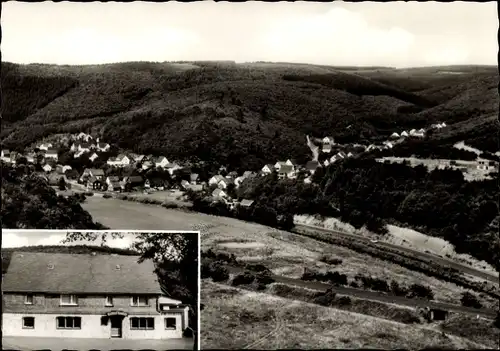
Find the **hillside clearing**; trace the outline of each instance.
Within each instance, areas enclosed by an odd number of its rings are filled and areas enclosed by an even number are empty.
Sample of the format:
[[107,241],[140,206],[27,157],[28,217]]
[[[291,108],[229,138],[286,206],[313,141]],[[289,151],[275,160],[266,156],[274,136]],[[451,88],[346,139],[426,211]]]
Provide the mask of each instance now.
[[[272,269],[275,274],[293,278],[300,278],[305,267],[317,270],[336,270],[346,274],[352,280],[356,274],[371,275],[388,280],[395,280],[404,285],[419,283],[428,285],[433,289],[436,299],[445,302],[458,303],[464,289],[452,283],[448,283],[379,259],[342,247],[329,245],[294,234],[260,225],[231,218],[211,216],[206,214],[176,210],[170,210],[155,206],[120,200],[89,197],[82,207],[91,214],[95,220],[112,229],[173,230],[200,230],[202,234],[202,250],[211,248],[234,253],[239,260],[254,263],[261,263]],[[337,266],[327,265],[319,260],[324,255],[340,258],[344,262]],[[485,304],[499,303],[485,297]],[[251,246],[244,242],[252,242]]]
[[425,347],[445,347],[460,348],[485,347],[462,338],[445,336],[433,330],[409,326],[359,314],[276,297],[268,294],[249,292],[209,282],[203,280],[201,290],[202,303],[206,305],[201,315],[201,323],[204,327],[201,332],[201,348],[242,348],[249,345],[259,349],[276,349],[285,348],[306,349],[338,347],[342,348],[421,349]]

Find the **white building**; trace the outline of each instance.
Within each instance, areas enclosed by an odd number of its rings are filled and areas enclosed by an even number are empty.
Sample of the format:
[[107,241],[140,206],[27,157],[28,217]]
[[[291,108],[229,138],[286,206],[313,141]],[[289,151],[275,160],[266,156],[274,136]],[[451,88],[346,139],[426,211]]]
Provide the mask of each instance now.
[[153,263],[148,260],[138,265],[138,256],[108,255],[63,254],[24,252],[14,252],[3,280],[3,336],[81,338],[161,339],[182,338],[183,330],[188,326],[187,307],[182,305],[181,301],[164,298],[155,274]]

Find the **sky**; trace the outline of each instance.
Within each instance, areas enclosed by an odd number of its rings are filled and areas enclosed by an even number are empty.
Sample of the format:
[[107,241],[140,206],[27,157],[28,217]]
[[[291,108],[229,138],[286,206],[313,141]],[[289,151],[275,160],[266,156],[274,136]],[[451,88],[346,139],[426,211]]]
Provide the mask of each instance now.
[[441,65],[470,64],[497,65],[498,44],[497,39],[498,22],[496,2],[479,3],[475,2],[392,2],[383,3],[369,2],[347,3],[337,1],[330,3],[304,2],[279,2],[275,3],[253,2],[237,3],[200,1],[188,3],[169,2],[163,3],[133,2],[129,3],[7,2],[2,5],[2,55],[4,61],[23,63],[91,64],[132,61],[231,60],[238,62],[271,61],[333,65],[411,67]]
[[[2,229],[2,248],[12,248],[25,246],[48,245],[62,245],[61,242],[65,237],[65,231],[47,231],[43,230],[31,231],[26,231],[10,230]],[[121,248],[128,248],[132,243],[134,238],[133,234],[128,234],[126,233],[123,238],[114,239],[108,238],[105,244],[110,247]],[[101,241],[97,242],[81,241],[72,243],[72,245],[100,245]]]

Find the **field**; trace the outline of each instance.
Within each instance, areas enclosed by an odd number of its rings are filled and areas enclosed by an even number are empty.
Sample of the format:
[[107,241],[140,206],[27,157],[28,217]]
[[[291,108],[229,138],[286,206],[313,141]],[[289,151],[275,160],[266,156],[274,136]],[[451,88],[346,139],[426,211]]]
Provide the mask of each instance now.
[[352,225],[342,222],[335,218],[329,218],[322,220],[317,219],[310,216],[301,216],[295,216],[294,220],[300,223],[320,226],[325,228],[343,231],[349,233],[370,236],[377,236],[377,240],[388,243],[407,247],[421,251],[427,251],[441,256],[450,255],[450,258],[458,262],[466,263],[477,269],[492,272],[496,272],[495,268],[483,261],[479,261],[469,255],[456,253],[452,244],[440,238],[429,236],[414,230],[392,225],[388,225],[389,235],[381,237],[369,232],[364,228],[357,230]]
[[206,305],[201,317],[201,323],[204,327],[201,332],[201,348],[234,348],[278,349],[285,348],[303,349],[324,348],[342,348],[421,349],[426,347],[475,348],[487,348],[486,345],[477,344],[456,336],[446,335],[430,328],[410,326],[360,314],[322,307],[308,303],[281,298],[266,294],[247,291],[203,281],[201,289],[202,303]]
[[[223,251],[234,253],[239,260],[265,264],[276,274],[289,277],[298,278],[302,275],[304,267],[320,270],[337,270],[353,279],[356,274],[364,274],[397,281],[401,284],[408,285],[419,283],[429,285],[434,291],[436,300],[447,302],[458,303],[464,289],[454,284],[445,282],[372,257],[346,248],[329,245],[294,234],[278,230],[261,225],[223,217],[218,217],[205,214],[175,210],[168,210],[160,207],[113,199],[105,199],[89,197],[83,205],[84,209],[90,212],[95,220],[113,229],[174,230],[200,230],[202,234],[202,249],[212,248]],[[343,263],[338,266],[331,266],[319,261],[322,255],[343,259]],[[485,297],[483,301],[486,306],[496,303]]]

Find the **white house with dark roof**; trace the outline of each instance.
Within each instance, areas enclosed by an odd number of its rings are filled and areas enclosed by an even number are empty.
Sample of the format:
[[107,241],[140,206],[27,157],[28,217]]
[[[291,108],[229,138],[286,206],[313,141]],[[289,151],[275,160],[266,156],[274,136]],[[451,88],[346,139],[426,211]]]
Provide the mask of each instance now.
[[46,151],[50,149],[48,148],[52,148],[53,144],[51,143],[44,143],[40,145],[39,145],[38,149],[40,150],[44,150]]
[[45,158],[47,159],[51,158],[50,159],[58,160],[58,150],[56,149],[48,149],[45,154]]
[[1,150],[1,160],[5,162],[10,162],[11,160],[11,152],[9,150],[5,149],[3,150]]
[[179,301],[164,297],[154,270],[154,263],[148,260],[138,264],[139,256],[18,252],[13,252],[7,271],[3,278],[3,318],[2,329],[5,336],[78,338],[164,339],[180,338],[188,325],[188,308]]
[[266,164],[261,170],[261,173],[263,176],[271,174],[274,170],[274,166],[270,164]]
[[155,165],[155,167],[165,168],[170,162],[169,161],[165,156],[161,156],[153,158],[153,161]]
[[113,166],[123,167],[127,166],[131,164],[131,157],[130,159],[127,155],[121,154],[116,157],[112,157],[107,160],[107,164]]

